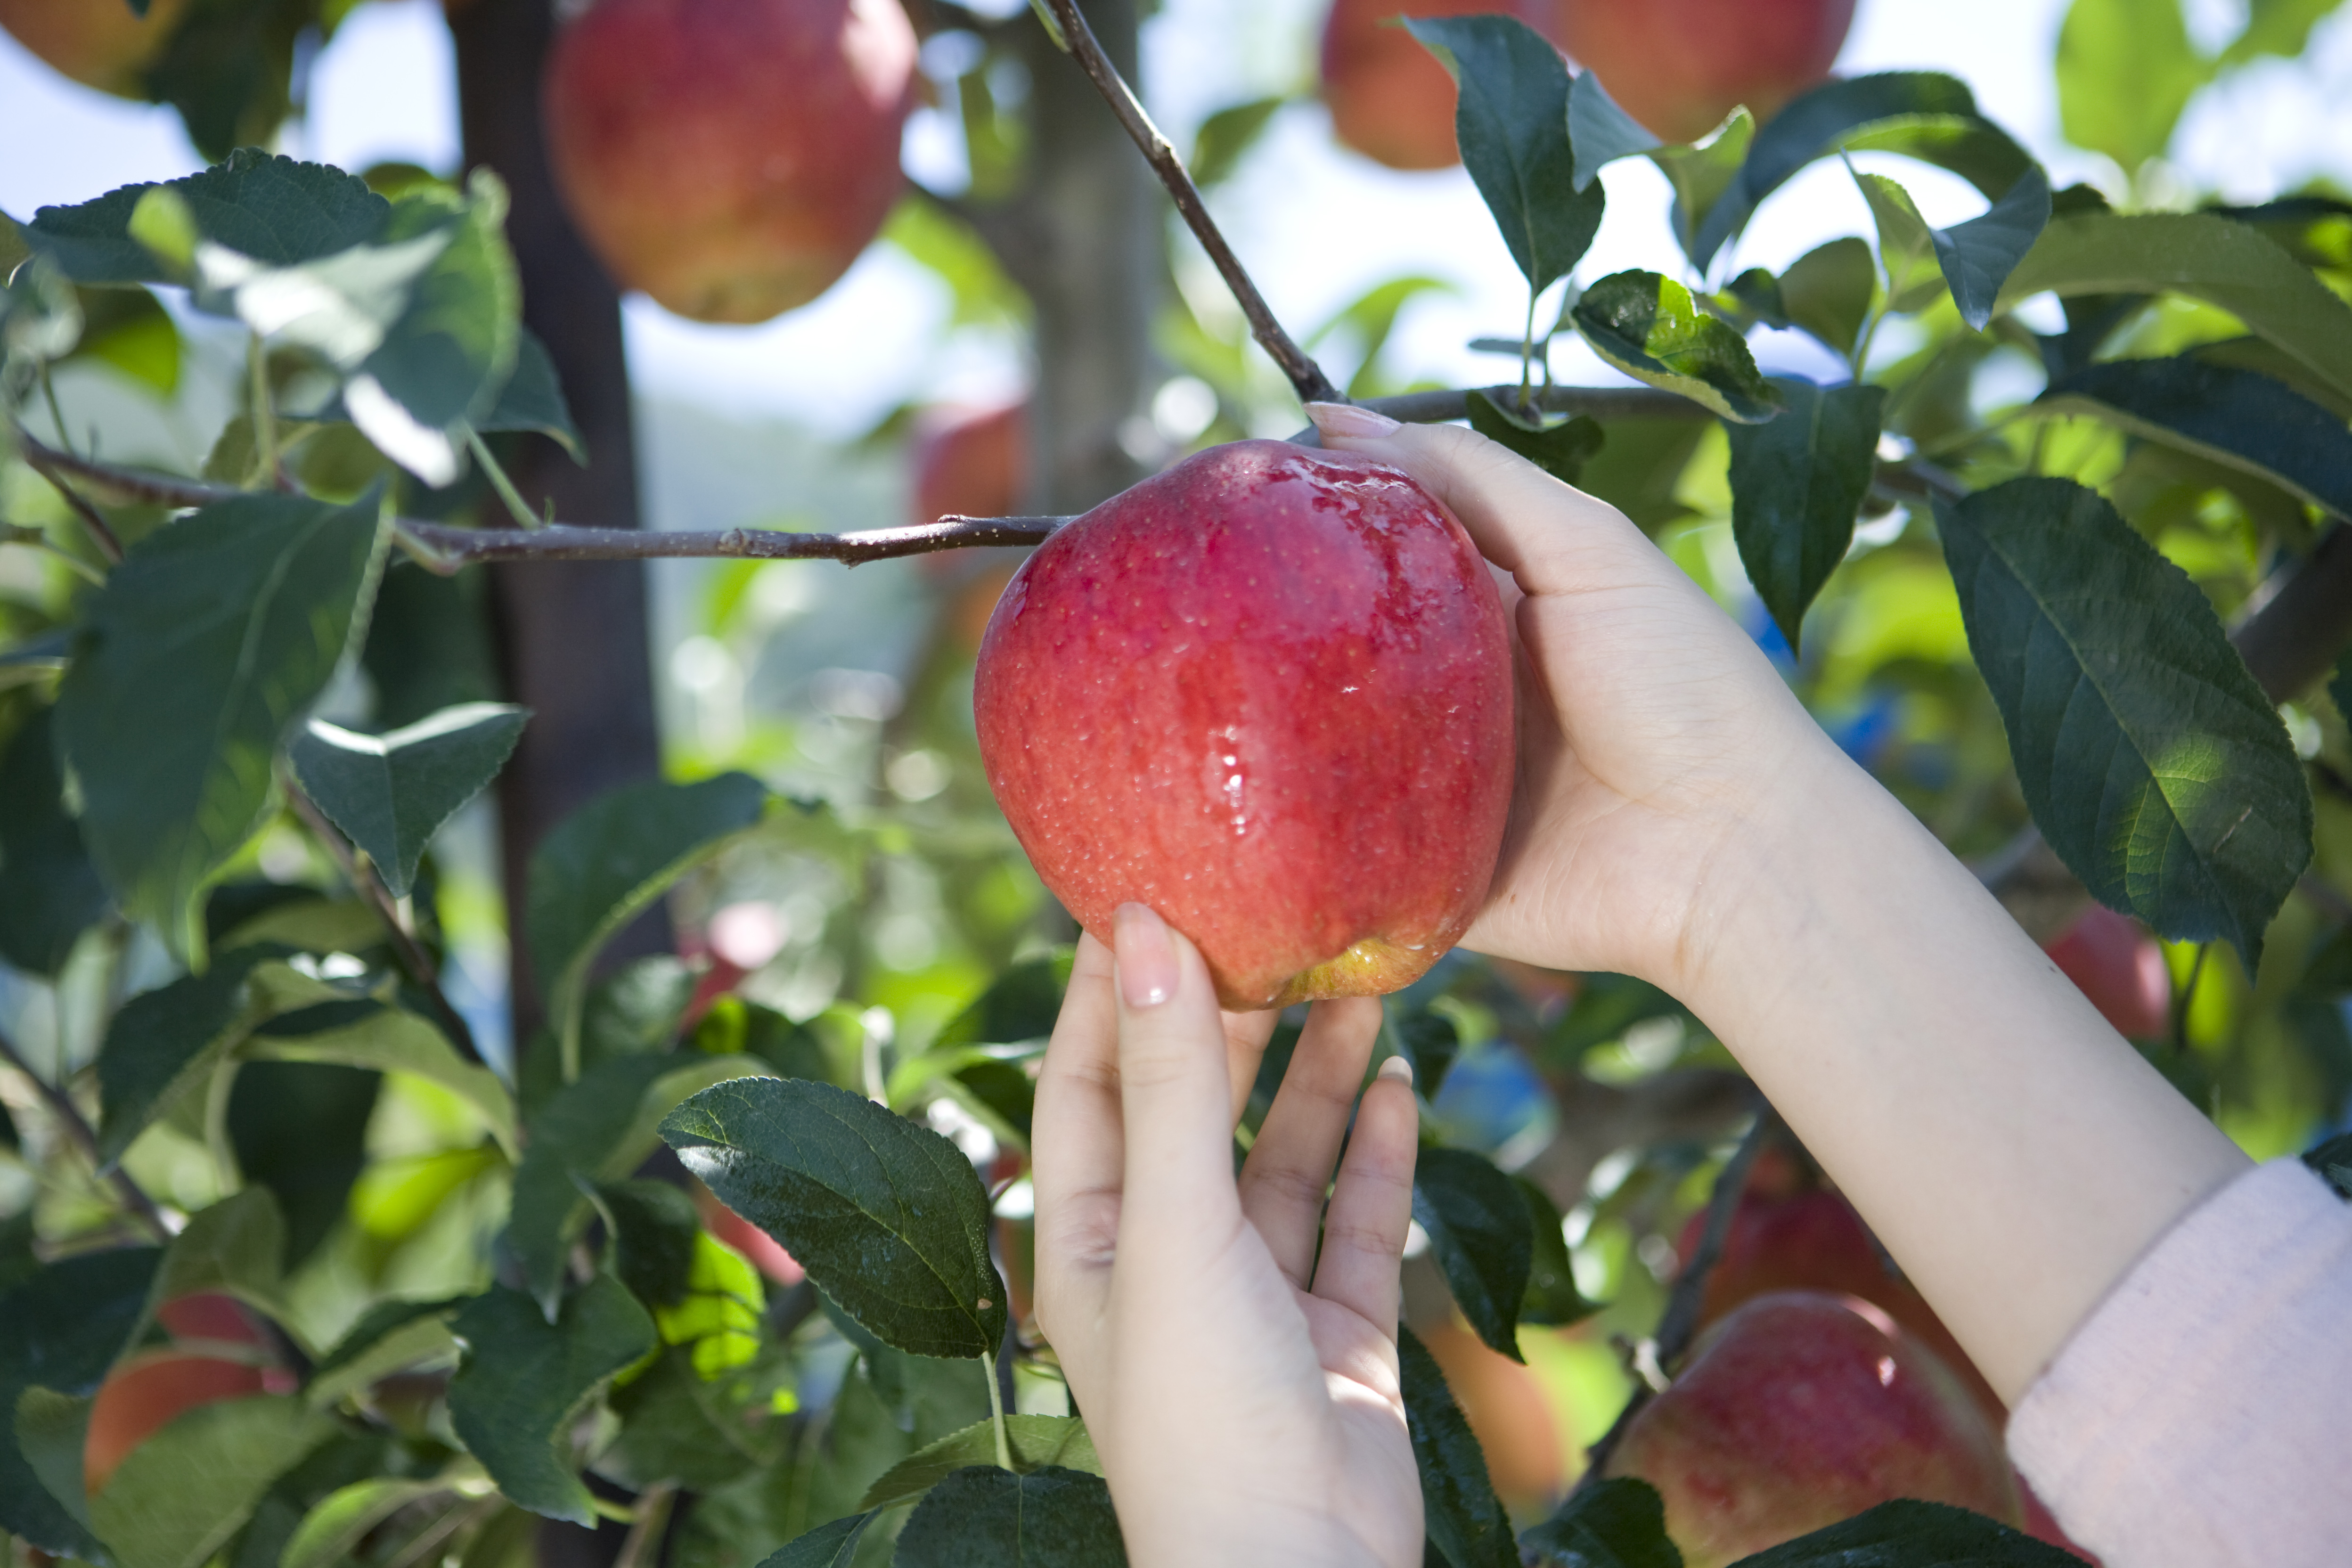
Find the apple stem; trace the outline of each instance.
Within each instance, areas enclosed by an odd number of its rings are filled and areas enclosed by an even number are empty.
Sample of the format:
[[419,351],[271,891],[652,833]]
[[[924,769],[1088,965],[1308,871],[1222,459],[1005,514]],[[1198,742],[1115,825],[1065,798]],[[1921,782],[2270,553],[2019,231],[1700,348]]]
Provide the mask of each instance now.
[[[35,1070],[10,1038],[0,1034],[0,1060],[19,1072],[29,1081],[68,1138],[82,1151],[95,1169],[102,1169],[94,1130],[68,1093]],[[108,1175],[121,1200],[152,1232],[158,1240],[169,1240],[176,1232],[155,1202],[128,1173],[118,1167]]]
[[1253,335],[1283,371],[1301,402],[1348,403],[1349,399],[1280,325],[1207,210],[1202,195],[1171,143],[1156,126],[1099,44],[1075,0],[1043,0],[1058,25],[1066,47],[1090,79],[1167,190],[1176,208],[1228,286],[1252,328]]
[[1014,1468],[1010,1447],[1004,1403],[999,1382],[996,1358],[992,1352],[982,1352],[981,1356],[990,1397],[994,1440],[996,1465],[1009,1471]]

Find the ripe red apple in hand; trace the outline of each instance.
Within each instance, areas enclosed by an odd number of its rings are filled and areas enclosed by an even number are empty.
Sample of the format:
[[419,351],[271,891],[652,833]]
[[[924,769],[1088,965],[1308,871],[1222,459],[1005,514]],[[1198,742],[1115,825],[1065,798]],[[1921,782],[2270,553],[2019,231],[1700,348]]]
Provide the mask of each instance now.
[[1912,1498],[1962,1506],[2014,1526],[2022,1519],[2014,1477],[1997,1434],[1946,1368],[1877,1309],[1851,1297],[1790,1291],[1756,1299],[1711,1330],[1675,1381],[1635,1415],[1607,1465],[1608,1474],[1637,1476],[1657,1488],[1664,1500],[1667,1529],[1689,1568],[1716,1568],[1895,1499]]
[[1433,17],[1502,12],[1542,31],[1550,20],[1549,0],[1334,0],[1322,34],[1320,65],[1323,95],[1332,115],[1335,136],[1345,145],[1393,169],[1433,171],[1459,162],[1454,132],[1456,89],[1445,68],[1402,26],[1390,25],[1396,16]]
[[1486,898],[1514,779],[1512,665],[1505,617],[1489,571],[1454,517],[1402,471],[1360,458],[1267,440],[1210,448],[1114,498],[1056,531],[1016,573],[992,616],[978,658],[974,706],[981,751],[995,796],[1044,882],[1084,926],[1107,939],[1116,906],[1130,900],[1151,907],[1199,946],[1229,1010],[1391,991],[1411,983],[1457,941]]
[[551,170],[569,212],[615,279],[681,315],[703,321],[759,322],[816,298],[842,276],[878,230],[900,190],[899,132],[910,109],[917,40],[898,0],[598,0],[560,33],[546,66],[544,108]]
[[2118,1032],[2131,1038],[2161,1037],[2170,1028],[2171,983],[2160,945],[2130,918],[2095,903],[2064,933],[2046,945],[2045,952]]
[[1825,79],[1851,26],[1855,0],[1558,0],[1553,37],[1574,61],[1596,74],[1613,100],[1633,119],[1671,143],[1698,139],[1744,103],[1760,123],[1800,93]]

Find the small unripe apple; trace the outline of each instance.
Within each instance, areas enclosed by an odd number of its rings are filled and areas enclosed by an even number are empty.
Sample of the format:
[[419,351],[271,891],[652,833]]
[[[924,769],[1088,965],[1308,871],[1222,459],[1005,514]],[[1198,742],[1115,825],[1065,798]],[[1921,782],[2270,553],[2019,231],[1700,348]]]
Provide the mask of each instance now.
[[144,17],[134,15],[124,0],[0,0],[0,26],[36,57],[75,81],[121,96],[136,99],[148,97],[143,75],[163,47],[184,8],[186,0],[152,0]]
[[1855,1298],[1790,1291],[1758,1298],[1708,1331],[1675,1383],[1636,1414],[1606,1467],[1611,1475],[1637,1476],[1657,1488],[1664,1500],[1667,1529],[1689,1568],[1717,1568],[1896,1498],[1910,1498],[1958,1505],[2016,1526],[2022,1518],[2013,1474],[1997,1433],[1944,1366],[1879,1310]]
[[1503,610],[1488,569],[1456,520],[1406,474],[1363,458],[1268,440],[1209,448],[1108,501],[1057,531],[1017,571],[989,621],[975,671],[979,748],[996,797],[1042,879],[1084,927],[1108,941],[1114,910],[1130,900],[1150,906],[1198,945],[1227,1009],[1257,1009],[1319,997],[1386,993],[1412,983],[1459,939],[1485,899],[1498,851],[1514,773],[1512,663]]
[[2094,903],[2066,931],[2045,946],[2045,952],[2119,1033],[2133,1038],[2159,1038],[2170,1028],[2171,983],[2160,945],[2130,918]]
[[1596,74],[1612,97],[1632,118],[1671,143],[1699,139],[1742,104],[1761,122],[1802,91],[1825,79],[1851,26],[1855,0],[1557,0],[1554,37],[1571,59]]
[[814,300],[843,275],[879,229],[902,186],[898,158],[901,128],[912,106],[916,38],[898,0],[598,0],[560,33],[547,63],[543,102],[551,169],[569,212],[614,279],[680,315],[703,321],[757,322]]
[[1403,26],[1392,24],[1396,16],[1438,17],[1501,12],[1542,31],[1550,19],[1549,0],[1334,0],[1321,37],[1320,68],[1323,96],[1331,113],[1335,136],[1345,145],[1393,169],[1433,171],[1459,162],[1454,130],[1456,89],[1445,68]]

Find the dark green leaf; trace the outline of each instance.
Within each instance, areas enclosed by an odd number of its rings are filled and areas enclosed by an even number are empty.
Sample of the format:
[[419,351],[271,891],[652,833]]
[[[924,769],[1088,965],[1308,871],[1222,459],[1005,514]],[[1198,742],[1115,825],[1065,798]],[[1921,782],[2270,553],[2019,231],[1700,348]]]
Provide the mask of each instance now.
[[1796,378],[1777,378],[1786,412],[1764,426],[1728,425],[1734,537],[1749,579],[1792,649],[1798,649],[1804,612],[1851,547],[1854,522],[1874,472],[1885,388],[1859,383],[1823,388]]
[[356,847],[366,851],[394,897],[408,895],[419,862],[435,832],[488,784],[509,756],[530,716],[528,710],[503,704],[478,703],[450,709],[380,736],[360,733],[314,719],[293,740],[288,755],[304,791]]
[[2056,77],[2062,131],[2072,144],[2112,157],[2127,174],[2168,146],[2177,121],[2190,98],[2210,79],[2214,67],[2190,43],[2178,0],[2072,0],[2058,37]]
[[2137,915],[2171,941],[2230,940],[2253,966],[2265,928],[2311,856],[2312,806],[2284,725],[2226,637],[2207,598],[2097,494],[2059,479],[2018,479],[1936,509],[1973,654],[2003,717],[2021,790],[2043,837],[2101,902]]
[[1669,217],[1677,243],[1688,258],[1695,258],[1700,233],[1715,207],[1726,201],[1738,177],[1754,136],[1755,122],[1744,108],[1737,110],[1712,141],[1701,146],[1667,146],[1657,149],[1648,156],[1667,178],[1675,193]]
[[1596,973],[1580,975],[1578,992],[1567,1013],[1553,1025],[1544,1042],[1543,1065],[1574,1066],[1593,1047],[1622,1039],[1631,1027],[1648,1019],[1673,1016],[1692,1020],[1686,1009],[1668,993],[1648,983],[1630,976]]
[[2091,413],[2141,437],[2157,440],[2259,476],[2338,516],[2352,516],[2352,432],[2329,411],[2267,376],[2190,357],[2110,361],[2091,364],[2053,381],[2039,401],[2067,410]]
[[1577,1287],[1563,1229],[1563,1217],[1548,1194],[1532,1183],[1516,1176],[1511,1179],[1526,1208],[1530,1234],[1531,1256],[1528,1283],[1517,1318],[1522,1325],[1561,1327],[1580,1321],[1600,1309],[1598,1305],[1585,1300]]
[[1962,320],[1972,329],[1983,331],[1993,314],[2001,286],[2046,226],[2052,210],[2048,180],[2038,165],[2029,164],[2006,192],[1981,216],[1933,232],[1935,250]]
[[2080,1568],[2081,1558],[1982,1515],[1950,1505],[1905,1499],[1882,1503],[1857,1516],[1739,1560],[1735,1568]]
[[1639,527],[1652,531],[1692,513],[1679,494],[1682,476],[1710,428],[1704,420],[1666,417],[1612,420],[1606,425],[1607,445],[1584,467],[1578,487],[1620,510]]
[[302,35],[332,16],[303,0],[198,0],[167,34],[163,49],[145,72],[150,95],[178,109],[191,142],[208,159],[270,142],[289,110],[294,71]]
[[52,977],[62,969],[79,935],[105,912],[106,890],[83,846],[79,827],[63,808],[63,786],[53,741],[52,709],[37,710],[18,728],[0,760],[0,957],[20,969]]
[[762,1561],[758,1568],[847,1568],[854,1562],[860,1540],[874,1516],[870,1513],[858,1513],[838,1519],[801,1535]]
[[686,1296],[700,1222],[692,1199],[677,1187],[658,1181],[636,1180],[598,1186],[597,1201],[612,1223],[612,1270],[640,1301],[651,1306],[673,1305]]
[[1438,1363],[1409,1329],[1400,1323],[1397,1333],[1402,1396],[1422,1489],[1427,1540],[1453,1568],[1517,1568],[1520,1561],[1507,1514],[1495,1493],[1481,1447],[1452,1395]]
[[166,1246],[151,1289],[151,1310],[171,1300],[200,1292],[228,1294],[277,1319],[287,1315],[279,1293],[284,1251],[284,1225],[276,1199],[266,1188],[247,1188],[198,1211]]
[[261,1016],[246,983],[254,967],[274,956],[275,950],[256,945],[224,954],[204,973],[188,975],[130,999],[110,1022],[96,1064],[100,1099],[98,1152],[100,1160],[110,1167],[144,1129],[204,1079]]
[[952,1017],[933,1040],[933,1049],[967,1045],[1013,1045],[1043,1040],[1051,1036],[1067,984],[1075,950],[1066,947],[1014,963],[1003,971],[982,995]]
[[383,1081],[381,1073],[328,1063],[250,1061],[239,1068],[229,1098],[225,1128],[242,1178],[274,1194],[286,1220],[283,1267],[290,1269],[308,1258],[344,1214],[351,1191],[367,1160],[366,1136]]
[[1518,1312],[1528,1289],[1531,1260],[1529,1223],[1526,1206],[1511,1179],[1481,1155],[1463,1150],[1424,1147],[1418,1153],[1412,1198],[1412,1215],[1430,1237],[1431,1247],[1466,1320],[1487,1345],[1516,1361],[1522,1359],[1515,1339]]
[[2301,1158],[2305,1165],[2322,1177],[2340,1198],[2352,1200],[2352,1132],[2328,1139],[2305,1152]]
[[242,1526],[276,1479],[336,1434],[335,1422],[294,1395],[263,1395],[200,1405],[179,1415],[129,1454],[89,1504],[94,1532],[112,1549],[121,1568],[201,1568]]
[[1764,268],[1751,268],[1736,276],[1711,302],[1742,329],[1758,323],[1782,330],[1790,326],[1777,279]]
[[715,999],[695,1027],[691,1039],[693,1049],[710,1055],[747,1054],[765,1062],[780,1077],[806,1079],[846,1088],[855,1087],[857,1076],[835,1059],[815,1030],[773,1009],[730,994]]
[[1682,1568],[1683,1555],[1666,1535],[1663,1499],[1648,1482],[1630,1478],[1618,1478],[1579,1488],[1554,1516],[1522,1535],[1519,1545],[1540,1568]]
[[[182,200],[203,237],[268,267],[289,267],[372,241],[384,226],[391,206],[358,178],[328,165],[302,163],[245,147],[217,165],[163,185]],[[89,202],[72,206],[42,208],[22,232],[35,251],[49,256],[74,280],[89,285],[178,281],[130,231],[131,214],[153,184],[126,185]]]
[[571,1450],[572,1419],[609,1379],[655,1352],[659,1342],[654,1321],[616,1279],[600,1274],[565,1300],[552,1323],[527,1293],[499,1286],[465,1305],[452,1324],[467,1354],[448,1387],[449,1417],[458,1436],[510,1500],[541,1515],[590,1526],[594,1519],[592,1496],[578,1479]]
[[489,410],[472,422],[480,433],[538,432],[556,440],[578,462],[587,461],[584,444],[572,421],[551,357],[540,339],[526,327],[518,326],[514,367]]
[[1464,162],[1531,289],[1538,291],[1569,272],[1590,247],[1604,212],[1605,192],[1597,183],[1579,188],[1577,163],[1569,139],[1569,75],[1556,48],[1517,19],[1496,15],[1445,18],[1404,18],[1403,25],[1446,66],[1457,81],[1456,137]]
[[1433,1102],[1440,1093],[1446,1076],[1459,1051],[1459,1032],[1452,1020],[1440,1014],[1425,1011],[1408,1014],[1394,1022],[1398,1040],[1413,1068],[1413,1086],[1423,1100]]
[[86,1531],[89,1525],[85,1460],[90,1415],[96,1402],[95,1395],[71,1396],[41,1386],[27,1387],[16,1400],[13,1416],[13,1439],[22,1459],[50,1495]]
[[[306,1008],[301,1016],[323,1026],[299,1033],[287,1031],[294,1017],[273,1019],[249,1037],[238,1053],[247,1060],[331,1064],[381,1072],[403,1072],[442,1085],[474,1105],[500,1147],[510,1154],[519,1148],[514,1101],[501,1080],[490,1068],[462,1058],[437,1027],[404,1007],[376,1005],[347,1016]],[[282,983],[290,972],[276,965],[265,973],[274,984]]]
[[1569,90],[1567,112],[1570,138],[1573,147],[1574,184],[1580,191],[1591,183],[1603,166],[1621,158],[1646,153],[1663,146],[1661,140],[1625,112],[1610,95],[1595,72],[1587,69],[1573,79]]
[[938,1482],[912,1512],[900,1534],[892,1562],[898,1568],[1123,1568],[1128,1557],[1107,1484],[1097,1476],[1052,1466],[1024,1476],[988,1465],[955,1470]]
[[[992,1420],[974,1424],[922,1448],[885,1473],[867,1490],[859,1506],[866,1510],[879,1510],[915,1501],[953,1471],[969,1467],[993,1465],[995,1461],[995,1425]],[[1082,1422],[1076,1418],[1016,1414],[1005,1416],[1006,1435],[1015,1470],[1026,1474],[1050,1466],[1100,1476],[1102,1467]]]
[[469,1297],[425,1300],[385,1300],[373,1304],[312,1370],[305,1392],[314,1405],[324,1407],[386,1374],[442,1353],[455,1346],[446,1323]]
[[58,1260],[0,1291],[0,1411],[9,1415],[4,1441],[0,1441],[0,1527],[52,1553],[102,1563],[108,1555],[86,1526],[52,1494],[29,1465],[16,1438],[14,1423],[20,1398],[28,1388],[41,1387],[69,1396],[91,1395],[145,1317],[149,1289],[160,1255],[156,1249],[143,1247],[87,1253]]
[[1217,110],[1203,120],[1195,135],[1188,168],[1197,186],[1205,189],[1223,180],[1238,164],[1243,155],[1255,144],[1276,113],[1291,100],[1284,96],[1270,96]]
[[1549,427],[1527,421],[1491,399],[1485,391],[1474,390],[1467,395],[1468,419],[1473,429],[1529,460],[1566,483],[1575,484],[1584,463],[1600,451],[1606,440],[1601,426],[1588,416],[1578,416]]
[[1782,308],[1790,324],[1808,332],[1842,354],[1851,355],[1876,291],[1876,277],[1867,243],[1853,236],[1831,241],[1801,257],[1779,279]]
[[663,1124],[662,1134],[727,1205],[774,1237],[844,1310],[887,1345],[919,1355],[974,1357],[996,1351],[1006,1323],[1005,1289],[989,1258],[989,1199],[975,1172],[952,1142],[850,1092],[807,1081],[762,1079],[720,1084],[688,1100]]
[[383,729],[400,729],[448,707],[495,700],[499,690],[480,591],[487,579],[479,572],[445,578],[397,558],[382,577],[361,658],[375,691],[374,722]]
[[609,1403],[622,1427],[615,1440],[595,1460],[597,1474],[639,1490],[664,1481],[699,1494],[725,1486],[774,1458],[751,1419],[759,1414],[726,1398],[726,1385],[709,1383],[696,1372],[690,1349],[676,1347],[666,1350],[649,1367],[614,1389]]
[[58,737],[83,789],[82,832],[100,869],[128,913],[154,922],[175,949],[200,953],[197,900],[202,887],[258,827],[270,797],[272,757],[333,674],[377,562],[378,507],[373,496],[341,510],[294,496],[257,494],[215,503],[142,538],[89,600],[58,706]]
[[1724,417],[1742,423],[1761,423],[1780,410],[1773,390],[1758,371],[1744,340],[1735,329],[1699,310],[1688,289],[1659,274],[1637,269],[1617,273],[1595,282],[1577,301],[1570,317],[1602,359],[1636,378],[1690,398]]

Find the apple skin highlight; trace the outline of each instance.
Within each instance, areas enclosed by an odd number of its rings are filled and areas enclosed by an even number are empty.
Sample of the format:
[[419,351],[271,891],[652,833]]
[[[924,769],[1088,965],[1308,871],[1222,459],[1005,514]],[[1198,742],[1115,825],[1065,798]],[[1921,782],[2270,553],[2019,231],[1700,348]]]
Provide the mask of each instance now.
[[1230,1011],[1397,990],[1421,975],[1462,936],[1485,899],[1500,846],[1514,776],[1514,700],[1507,624],[1490,572],[1457,521],[1412,479],[1387,465],[1273,441],[1246,441],[1209,449],[1105,502],[1056,532],[1017,572],[992,615],[979,654],[974,707],[980,746],[995,796],[1044,882],[1086,928],[1105,938],[1118,903],[1146,903],[1196,943]]

